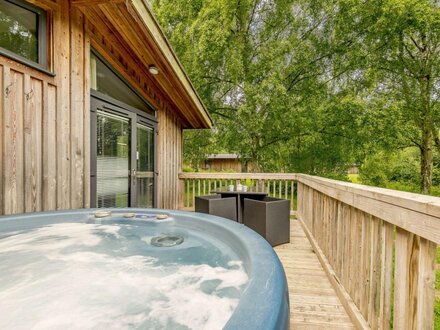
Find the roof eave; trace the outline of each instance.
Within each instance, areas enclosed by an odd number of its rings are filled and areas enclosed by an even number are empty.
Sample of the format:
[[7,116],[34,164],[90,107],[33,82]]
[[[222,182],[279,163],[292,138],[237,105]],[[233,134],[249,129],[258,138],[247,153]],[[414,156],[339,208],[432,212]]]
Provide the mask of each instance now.
[[195,128],[212,128],[213,122],[211,117],[197,92],[180,62],[151,10],[148,4],[145,0],[128,0],[128,1],[136,11],[142,20],[145,27],[149,30],[152,37],[163,53],[170,66],[190,97],[193,102],[195,110],[197,111],[204,127],[192,127]]

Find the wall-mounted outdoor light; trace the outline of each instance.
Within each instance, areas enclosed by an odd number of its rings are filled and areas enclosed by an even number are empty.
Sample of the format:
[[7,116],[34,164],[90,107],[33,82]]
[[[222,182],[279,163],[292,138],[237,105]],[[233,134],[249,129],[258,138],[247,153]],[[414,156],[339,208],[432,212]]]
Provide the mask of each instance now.
[[150,65],[148,71],[149,69],[149,72],[153,75],[158,75],[159,73],[159,69],[154,65]]

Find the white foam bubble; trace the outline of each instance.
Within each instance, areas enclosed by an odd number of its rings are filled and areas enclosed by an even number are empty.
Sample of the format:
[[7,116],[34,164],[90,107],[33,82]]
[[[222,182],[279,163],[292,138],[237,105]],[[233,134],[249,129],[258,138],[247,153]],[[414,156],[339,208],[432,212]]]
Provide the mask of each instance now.
[[[0,240],[0,251],[3,252],[24,252],[22,251],[40,252],[56,250],[77,245],[80,246],[94,246],[100,243],[101,237],[95,234],[94,229],[98,229],[100,225],[92,224],[70,223],[65,223],[39,228],[31,232],[17,234]],[[103,226],[103,232],[108,231],[110,226]],[[120,227],[115,226],[117,230]]]
[[[136,327],[157,328],[172,327],[177,325],[195,329],[221,329],[229,319],[240,299],[236,296],[223,295],[224,289],[233,288],[240,291],[247,282],[248,278],[241,262],[233,261],[226,267],[215,267],[208,265],[185,265],[173,264],[161,265],[155,257],[136,255],[125,257],[116,257],[92,248],[100,244],[103,233],[119,237],[120,225],[71,224],[58,224],[0,239],[0,328],[47,329],[74,328],[119,329]],[[212,282],[210,290],[204,290],[204,286]]]

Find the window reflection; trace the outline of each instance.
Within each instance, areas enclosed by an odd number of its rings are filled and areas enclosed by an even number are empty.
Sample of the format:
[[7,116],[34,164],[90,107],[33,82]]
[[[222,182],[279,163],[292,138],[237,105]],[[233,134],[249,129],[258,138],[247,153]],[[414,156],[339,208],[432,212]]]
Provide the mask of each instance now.
[[143,111],[154,116],[154,111],[149,107],[144,100],[140,97],[118,76],[100,59],[92,53],[91,56],[91,88],[118,100],[132,107]]
[[11,2],[3,0],[4,1],[0,1],[0,46],[14,53],[32,61],[37,62],[39,61],[38,47],[38,25],[39,16],[37,13]]

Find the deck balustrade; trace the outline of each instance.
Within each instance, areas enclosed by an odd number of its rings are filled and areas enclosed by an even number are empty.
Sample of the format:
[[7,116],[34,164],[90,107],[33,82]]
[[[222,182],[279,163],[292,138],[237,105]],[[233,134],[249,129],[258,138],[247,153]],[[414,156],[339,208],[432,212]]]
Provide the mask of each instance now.
[[180,195],[179,204],[179,208],[184,209],[192,209],[194,206],[194,199],[196,196],[213,194],[214,191],[222,190],[226,190],[229,185],[236,185],[241,182],[241,184],[247,185],[252,189],[259,191],[267,192],[269,196],[287,199],[291,200],[291,207],[293,211],[296,207],[296,189],[295,184],[296,178],[296,174],[272,173],[181,173],[179,175],[181,192],[185,193]]
[[208,194],[238,182],[251,184],[258,190],[268,192],[270,196],[279,197],[291,200],[292,209],[297,209],[297,216],[338,296],[355,326],[361,329],[433,329],[434,318],[436,252],[437,246],[440,242],[440,198],[349,183],[301,174],[237,173],[181,173],[179,177],[181,190],[180,207],[187,209],[193,207],[194,196]]

